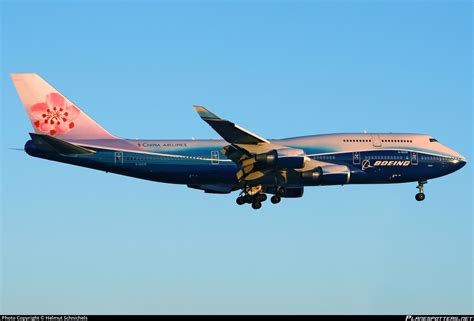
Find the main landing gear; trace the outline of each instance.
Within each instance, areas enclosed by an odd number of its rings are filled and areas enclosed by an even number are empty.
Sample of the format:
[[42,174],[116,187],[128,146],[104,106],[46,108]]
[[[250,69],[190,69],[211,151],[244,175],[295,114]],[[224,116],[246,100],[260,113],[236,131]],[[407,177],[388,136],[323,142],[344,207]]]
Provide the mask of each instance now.
[[426,185],[427,181],[419,181],[417,187],[419,191],[420,192],[415,195],[415,199],[418,201],[423,201],[425,198],[424,189],[424,185],[425,183]]
[[262,205],[262,201],[263,202],[267,200],[267,195],[262,192],[262,186],[256,186],[252,187],[247,187],[243,189],[239,196],[236,200],[237,205],[242,205],[247,203],[251,205],[253,209],[260,209]]
[[[262,207],[262,203],[267,200],[267,195],[263,193],[263,189],[262,186],[256,186],[252,187],[245,187],[237,198],[235,202],[239,205],[247,204],[251,204],[253,209],[259,209]],[[278,187],[275,192],[275,194],[270,198],[271,203],[276,204],[280,202],[281,198],[285,191],[282,187]]]
[[272,204],[277,204],[281,201],[281,197],[276,195],[275,195],[270,198],[272,199],[270,199]]
[[285,191],[283,187],[277,187],[275,193],[275,195],[271,197],[271,202],[274,204],[278,204],[281,200],[281,195],[283,195]]
[[260,209],[262,205],[262,201],[263,202],[267,200],[267,195],[262,193],[259,193],[254,195],[246,194],[240,196],[236,199],[236,203],[239,205],[247,204],[245,203],[251,204],[253,209]]

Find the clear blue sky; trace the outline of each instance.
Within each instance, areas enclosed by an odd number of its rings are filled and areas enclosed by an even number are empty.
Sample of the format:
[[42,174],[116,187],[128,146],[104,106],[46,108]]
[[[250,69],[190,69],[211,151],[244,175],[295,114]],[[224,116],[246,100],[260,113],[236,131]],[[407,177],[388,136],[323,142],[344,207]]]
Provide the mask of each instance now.
[[[472,108],[472,4],[468,1],[433,1],[237,2],[47,2],[1,1],[1,244],[1,313],[439,313],[473,313]],[[266,138],[337,132],[416,132],[430,134],[472,161],[457,173],[428,182],[426,202],[415,202],[416,184],[308,188],[302,199],[284,201],[276,207],[267,202],[259,212],[234,205],[235,195],[209,195],[181,186],[152,183],[33,158],[8,148],[23,146],[32,129],[9,78],[9,72],[37,72],[111,132],[126,138],[214,138],[218,136],[192,111],[192,104],[200,104]]]

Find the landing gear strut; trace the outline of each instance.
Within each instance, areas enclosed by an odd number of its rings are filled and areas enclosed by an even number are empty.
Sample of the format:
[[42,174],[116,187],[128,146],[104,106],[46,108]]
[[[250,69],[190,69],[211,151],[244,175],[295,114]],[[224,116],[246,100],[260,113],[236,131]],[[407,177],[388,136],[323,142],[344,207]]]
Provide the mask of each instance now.
[[277,187],[275,191],[275,195],[271,197],[271,202],[274,204],[276,204],[280,202],[281,200],[281,195],[283,195],[285,191],[283,187]]
[[427,181],[419,181],[417,187],[419,191],[420,192],[415,195],[415,199],[418,201],[423,201],[425,198],[424,189],[424,185],[425,183],[426,185]]

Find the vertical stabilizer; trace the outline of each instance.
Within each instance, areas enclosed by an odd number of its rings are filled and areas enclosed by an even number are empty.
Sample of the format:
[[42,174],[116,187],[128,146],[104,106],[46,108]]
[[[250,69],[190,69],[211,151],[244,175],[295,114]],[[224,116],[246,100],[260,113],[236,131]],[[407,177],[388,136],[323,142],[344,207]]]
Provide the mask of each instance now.
[[103,128],[38,75],[32,73],[30,74],[11,74],[11,77],[29,118],[36,133],[48,135],[65,140],[70,139],[109,139],[116,138]]

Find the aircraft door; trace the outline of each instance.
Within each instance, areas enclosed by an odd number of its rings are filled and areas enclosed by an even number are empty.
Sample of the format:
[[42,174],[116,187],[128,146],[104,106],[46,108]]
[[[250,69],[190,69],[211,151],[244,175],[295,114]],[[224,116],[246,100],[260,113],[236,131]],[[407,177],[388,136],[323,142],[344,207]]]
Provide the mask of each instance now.
[[353,164],[356,165],[360,165],[361,161],[360,156],[360,152],[353,152]]
[[416,152],[410,152],[410,155],[411,165],[418,165],[418,153]]
[[123,152],[115,152],[114,155],[114,164],[117,166],[123,165]]
[[219,152],[217,151],[211,151],[211,164],[214,165],[218,165],[219,163]]

